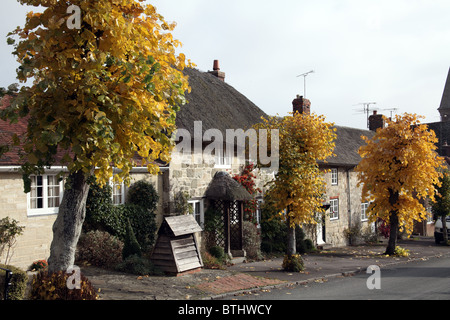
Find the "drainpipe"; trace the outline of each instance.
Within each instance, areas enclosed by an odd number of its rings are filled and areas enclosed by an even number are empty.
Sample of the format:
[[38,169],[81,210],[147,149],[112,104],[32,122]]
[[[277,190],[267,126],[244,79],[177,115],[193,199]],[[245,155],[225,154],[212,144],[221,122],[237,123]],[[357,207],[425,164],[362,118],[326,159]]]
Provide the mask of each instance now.
[[349,168],[346,170],[347,186],[347,197],[348,215],[348,225],[350,231],[352,226],[352,222],[351,203],[351,196],[350,177],[350,172],[351,168]]

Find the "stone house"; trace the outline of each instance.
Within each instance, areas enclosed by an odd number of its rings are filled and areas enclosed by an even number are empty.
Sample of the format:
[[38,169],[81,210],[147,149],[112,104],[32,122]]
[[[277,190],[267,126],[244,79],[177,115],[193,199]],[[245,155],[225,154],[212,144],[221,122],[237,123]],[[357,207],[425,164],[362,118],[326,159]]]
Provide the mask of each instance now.
[[[204,221],[205,201],[204,194],[216,172],[225,171],[231,174],[238,174],[243,167],[243,163],[239,161],[234,152],[227,154],[220,148],[214,149],[211,155],[213,161],[203,161],[204,150],[210,142],[201,142],[200,148],[195,148],[197,129],[201,140],[211,129],[226,136],[226,129],[239,129],[246,130],[259,121],[265,113],[225,81],[225,73],[221,72],[216,61],[212,72],[203,72],[193,69],[186,69],[192,91],[186,94],[188,104],[182,107],[177,117],[177,127],[191,134],[193,148],[189,151],[190,160],[179,158],[175,151],[171,163],[160,163],[160,174],[156,176],[149,175],[146,168],[136,167],[131,171],[131,182],[142,180],[150,181],[155,187],[160,197],[157,213],[157,222],[161,224],[164,216],[176,214],[176,196],[181,193],[186,193],[196,219],[202,225]],[[32,188],[29,194],[23,192],[24,187],[20,167],[19,148],[13,148],[0,157],[0,203],[3,209],[0,213],[0,218],[9,217],[18,221],[20,225],[25,227],[24,234],[18,238],[10,264],[26,269],[34,261],[48,258],[53,234],[52,229],[64,191],[62,182],[58,182],[56,174],[66,169],[56,163],[41,176],[32,177]],[[23,119],[18,123],[13,125],[0,120],[0,147],[10,144],[12,134],[22,135],[26,133],[27,122]],[[113,204],[122,204],[126,201],[127,187],[123,185],[113,185]],[[261,188],[266,180],[273,176],[273,172],[258,174],[258,184]],[[0,108],[7,106],[12,98],[7,96],[1,100]],[[201,161],[194,161],[198,155]],[[4,257],[0,257],[0,263],[4,261]]]
[[[316,226],[304,226],[308,236],[319,246],[327,245],[336,246],[344,246],[349,244],[348,240],[345,236],[344,230],[353,226],[357,223],[361,223],[361,228],[368,228],[368,223],[366,212],[369,203],[361,203],[361,187],[356,186],[358,183],[357,174],[354,170],[361,160],[361,158],[358,153],[359,148],[365,143],[361,137],[364,136],[371,138],[379,125],[379,117],[370,117],[370,122],[372,130],[365,130],[341,126],[335,126],[337,138],[335,142],[334,156],[319,164],[320,169],[324,171],[326,186],[326,192],[324,196],[325,203],[329,208],[323,218],[321,223]],[[298,96],[293,102],[293,112],[307,113],[311,112],[311,102]]]

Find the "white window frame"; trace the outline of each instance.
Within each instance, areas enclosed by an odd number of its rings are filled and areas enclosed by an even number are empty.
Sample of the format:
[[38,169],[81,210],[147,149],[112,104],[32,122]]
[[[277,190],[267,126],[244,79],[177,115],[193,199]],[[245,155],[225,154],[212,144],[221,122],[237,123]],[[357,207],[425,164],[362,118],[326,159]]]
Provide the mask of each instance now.
[[225,148],[217,148],[215,149],[215,153],[214,160],[215,158],[215,163],[214,167],[217,168],[231,168],[232,162],[232,157],[223,149]]
[[264,202],[264,200],[262,199],[257,199],[257,207],[255,215],[256,215],[257,228],[261,228],[261,223],[260,225],[262,218],[262,205]]
[[330,220],[338,220],[339,218],[339,198],[333,198],[335,199],[330,199]]
[[[111,177],[110,182],[110,184],[112,192],[111,193],[112,201],[113,205],[118,205],[125,204],[126,188],[124,182],[120,183],[115,183]],[[120,202],[118,203],[115,202],[115,198],[116,196],[120,196]],[[114,192],[116,191],[120,191],[118,193]]]
[[332,168],[331,171],[331,185],[336,186],[338,185],[338,180],[339,182],[338,175],[338,169],[336,168]]
[[370,203],[368,202],[364,202],[366,203],[361,203],[361,221],[364,221],[362,222],[368,221],[367,213],[368,207],[369,209]]
[[[204,203],[203,199],[199,199],[201,200],[190,200],[189,199],[188,204],[192,206],[193,210],[193,212],[192,214],[196,220],[203,229],[204,225],[204,218],[205,220],[204,213]],[[198,212],[199,220],[197,220],[196,215],[196,211],[197,207],[199,210],[199,214]]]
[[[44,174],[36,176],[37,175],[30,176],[31,179],[39,177],[42,177],[42,208],[32,208],[31,205],[32,196],[32,192],[27,193],[27,216],[51,215],[58,214],[59,210],[59,206],[57,207],[49,207],[48,178],[49,177],[53,177],[57,178],[57,174]],[[64,183],[62,179],[58,184],[53,186],[59,186],[59,205],[60,205],[63,197],[64,189]],[[31,188],[37,187],[32,184]]]

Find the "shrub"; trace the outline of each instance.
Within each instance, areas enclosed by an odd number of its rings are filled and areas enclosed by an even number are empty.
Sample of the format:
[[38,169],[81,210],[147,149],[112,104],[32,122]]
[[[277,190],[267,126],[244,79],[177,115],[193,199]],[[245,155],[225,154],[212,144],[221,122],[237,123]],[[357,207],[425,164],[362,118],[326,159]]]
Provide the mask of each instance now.
[[193,213],[193,209],[192,205],[188,203],[189,197],[189,193],[185,191],[180,191],[175,194],[174,199],[174,208],[177,215],[184,215],[191,214]]
[[147,251],[154,245],[157,226],[155,217],[155,213],[147,208],[142,207],[134,204],[127,204],[125,205],[116,207],[116,210],[121,210],[121,216],[125,223],[128,219],[129,220],[133,229],[136,238],[143,251]]
[[261,247],[261,240],[258,229],[255,224],[249,221],[244,221],[243,226],[243,247],[246,252],[248,258],[251,259],[258,260],[262,258]]
[[261,230],[261,250],[267,253],[282,252],[286,252],[286,245],[287,227],[286,222],[281,219],[271,208],[269,204],[264,204],[262,209]]
[[139,180],[141,181],[136,182],[130,187],[128,191],[127,202],[128,203],[140,206],[149,210],[153,213],[155,212],[159,198],[157,192],[152,184],[144,180]]
[[225,253],[223,248],[219,246],[214,246],[210,248],[209,248],[208,252],[220,262],[226,261],[225,260]]
[[379,242],[378,241],[378,237],[377,233],[372,231],[372,229],[371,225],[368,225],[364,228],[363,228],[361,236],[365,243],[371,244]]
[[89,192],[86,208],[86,219],[82,229],[86,232],[93,230],[99,230],[106,231],[124,241],[126,237],[127,220],[129,219],[135,233],[136,238],[144,251],[149,250],[155,241],[155,235],[157,228],[155,214],[158,198],[155,189],[150,183],[143,181],[139,181],[132,185],[128,193],[128,203],[124,205],[113,205],[111,198],[111,187],[107,186],[100,188],[97,184],[93,183]]
[[85,261],[95,266],[101,267],[110,268],[122,261],[122,252],[124,245],[122,241],[106,232],[97,230],[95,231],[91,231],[81,236],[77,248],[77,253],[76,255],[77,261]]
[[7,248],[6,253],[5,262],[3,262],[7,265],[12,256],[11,248],[13,247],[16,242],[18,236],[22,235],[25,227],[18,225],[18,221],[14,219],[10,219],[8,216],[0,220],[0,256],[2,256],[4,250]]
[[306,248],[306,252],[311,252],[315,250],[315,247],[313,241],[310,239],[305,239],[304,242]]
[[86,216],[85,221],[83,225],[83,230],[86,232],[93,230],[100,230],[109,231],[111,234],[111,229],[114,229],[114,225],[110,226],[105,220],[111,215],[113,206],[112,201],[112,190],[111,186],[105,185],[102,189],[97,183],[90,181],[90,187],[86,204]]
[[302,259],[300,255],[296,254],[297,255],[285,255],[283,261],[282,266],[284,270],[284,271],[291,272],[300,272],[304,270],[304,264]]
[[70,276],[71,275],[61,271],[54,273],[50,273],[46,271],[43,271],[34,276],[31,287],[30,299],[33,300],[97,300],[98,296],[95,289],[90,282],[84,275],[80,274],[80,289],[69,289],[67,285],[67,281]]
[[142,256],[141,248],[135,236],[133,229],[129,220],[128,221],[127,228],[127,232],[122,253],[122,257],[125,261],[128,257],[133,255]]
[[36,260],[38,261],[34,261],[29,268],[30,271],[38,271],[46,269],[48,266],[48,262],[45,260]]
[[356,245],[359,239],[362,235],[362,227],[361,222],[360,220],[356,220],[351,227],[347,228],[344,229],[344,235],[347,239],[349,243],[349,245]]
[[[27,273],[19,268],[13,266],[7,265],[1,265],[0,263],[0,268],[7,269],[13,272],[12,278],[10,281],[11,285],[8,292],[8,300],[23,300],[25,295],[28,279]],[[4,298],[5,279],[6,273],[4,270],[0,270],[0,300],[3,300]]]
[[[271,210],[269,205],[265,204],[263,206],[261,226],[261,251],[268,253],[282,253],[286,252],[287,246],[286,247],[287,229],[287,224],[281,217]],[[301,254],[314,251],[314,245],[310,239],[305,239],[305,234],[302,228],[297,226],[295,231],[296,237],[296,251]]]
[[155,267],[151,261],[145,258],[138,255],[132,255],[127,257],[127,258],[117,265],[115,269],[118,271],[142,276],[145,275],[162,275],[161,271]]
[[201,250],[201,254],[203,263],[205,269],[225,269],[224,262],[219,260],[207,251],[205,250]]

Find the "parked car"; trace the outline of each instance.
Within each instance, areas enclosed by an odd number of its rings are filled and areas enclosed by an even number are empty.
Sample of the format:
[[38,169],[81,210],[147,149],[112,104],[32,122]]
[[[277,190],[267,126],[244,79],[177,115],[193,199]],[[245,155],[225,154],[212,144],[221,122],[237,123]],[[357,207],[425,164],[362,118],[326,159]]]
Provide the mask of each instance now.
[[[443,230],[442,219],[440,216],[436,221],[435,226],[435,230],[434,235],[435,239],[435,243],[438,244],[444,240],[443,234]],[[447,229],[448,239],[450,239],[450,216],[447,216],[446,219],[446,225]]]

